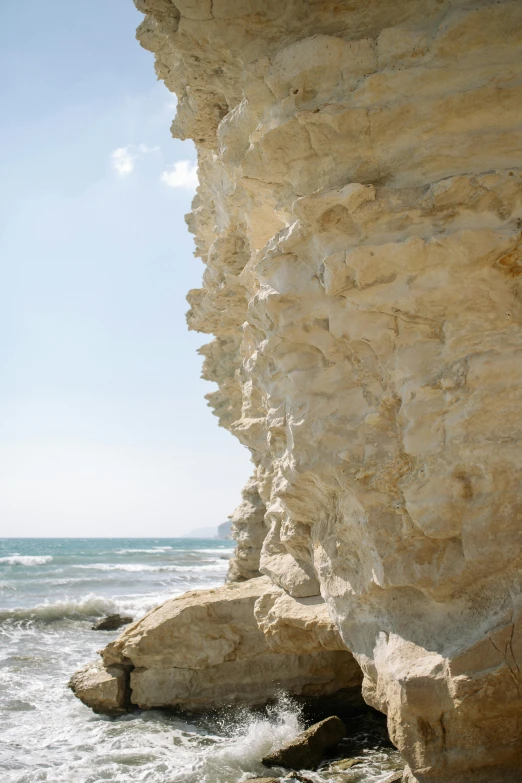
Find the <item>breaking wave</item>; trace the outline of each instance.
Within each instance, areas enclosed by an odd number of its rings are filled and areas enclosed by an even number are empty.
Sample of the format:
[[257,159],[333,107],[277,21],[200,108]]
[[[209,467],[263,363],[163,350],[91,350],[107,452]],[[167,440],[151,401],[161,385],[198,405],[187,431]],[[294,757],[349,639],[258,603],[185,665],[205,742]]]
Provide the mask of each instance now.
[[69,619],[75,620],[82,619],[93,619],[118,610],[114,601],[94,594],[90,594],[79,600],[65,600],[52,603],[48,602],[33,607],[21,608],[0,611],[0,623],[11,621],[34,621],[49,623]]
[[154,548],[146,549],[138,549],[140,548],[132,549],[120,549],[114,550],[114,554],[123,555],[138,553],[151,554],[160,554],[174,549],[172,546],[159,546]]
[[[171,590],[166,592],[143,595],[133,595],[114,600],[91,593],[78,599],[69,599],[53,602],[47,602],[31,607],[21,607],[10,609],[0,610],[0,623],[16,623],[35,622],[41,624],[48,624],[65,620],[80,621],[93,620],[106,615],[117,612],[124,614],[130,614],[137,619],[166,600],[176,597],[181,592]],[[195,585],[196,589],[205,588],[205,584]]]
[[206,747],[199,747],[196,755],[193,748],[187,748],[186,757],[182,747],[178,747],[177,769],[171,779],[173,783],[227,783],[231,780],[243,779],[245,769],[252,773],[266,776],[266,768],[261,765],[261,758],[296,737],[304,729],[300,707],[287,697],[281,696],[275,705],[267,709],[264,714],[253,714],[247,710],[232,711],[226,714],[216,727],[219,733],[217,736],[207,737]]
[[131,563],[111,564],[99,563],[76,565],[71,566],[71,568],[79,569],[104,571],[108,572],[113,571],[142,572],[196,572],[205,571],[226,570],[228,565],[219,560],[212,564],[184,566],[172,565],[154,565]]
[[53,559],[53,557],[48,555],[44,556],[22,556],[17,554],[0,558],[0,562],[9,565],[34,566],[50,563]]
[[[190,542],[172,540],[172,550],[167,550],[167,541],[148,539],[30,541],[0,539],[0,634],[2,638],[0,659],[2,747],[0,780],[22,783],[65,781],[87,783],[98,780],[126,783],[130,780],[151,783],[245,783],[253,777],[266,777],[267,771],[260,762],[263,756],[295,737],[302,727],[300,708],[286,698],[269,710],[228,710],[192,720],[158,710],[128,714],[116,720],[95,717],[72,696],[65,685],[72,673],[87,661],[96,658],[96,651],[114,637],[90,630],[93,623],[102,616],[116,612],[138,619],[151,609],[189,590],[214,588],[223,583],[231,548],[206,542],[205,551],[190,548]],[[356,776],[358,783],[381,783],[402,763],[396,751],[380,746],[375,730],[357,724],[357,730],[364,739]],[[332,781],[332,775],[320,769],[305,776],[314,783]],[[279,780],[282,772],[271,771]],[[163,554],[154,548],[164,545]],[[128,555],[116,554],[125,549]]]

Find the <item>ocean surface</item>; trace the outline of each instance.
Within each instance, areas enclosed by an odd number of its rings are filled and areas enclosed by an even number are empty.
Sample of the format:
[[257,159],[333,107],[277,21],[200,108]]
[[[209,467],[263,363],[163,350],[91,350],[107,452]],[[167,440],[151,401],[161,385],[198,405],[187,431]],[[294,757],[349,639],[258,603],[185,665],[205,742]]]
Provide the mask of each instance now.
[[[138,618],[163,600],[193,589],[214,587],[223,584],[234,542],[209,539],[0,539],[0,782],[5,783],[177,783],[242,783],[250,777],[268,775],[260,757],[296,735],[305,725],[299,708],[282,694],[278,704],[263,711],[236,710],[191,720],[163,711],[136,712],[119,718],[96,716],[73,696],[67,687],[68,678],[77,668],[96,657],[96,652],[120,633],[91,631],[93,620],[116,611]],[[344,751],[359,761],[349,772],[333,776],[324,770],[305,774],[315,782],[380,783],[401,764],[397,753],[388,745],[382,723],[370,718],[355,719]]]

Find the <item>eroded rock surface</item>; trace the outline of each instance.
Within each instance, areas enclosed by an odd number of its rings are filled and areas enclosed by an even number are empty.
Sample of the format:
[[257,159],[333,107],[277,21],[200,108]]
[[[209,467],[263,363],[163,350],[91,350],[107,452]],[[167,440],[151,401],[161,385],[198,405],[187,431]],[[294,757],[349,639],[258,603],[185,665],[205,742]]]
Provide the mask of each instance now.
[[387,777],[383,783],[402,783],[404,779],[404,773],[401,771],[394,773],[388,777]]
[[102,714],[115,715],[125,713],[129,707],[128,674],[126,668],[119,666],[113,666],[105,667],[100,660],[87,665],[74,674],[68,684],[75,695],[95,712]]
[[267,531],[264,524],[265,506],[259,495],[257,480],[253,476],[245,486],[242,493],[242,502],[234,512],[231,518],[232,524],[232,536],[238,545],[231,560],[226,581],[233,582],[243,581],[261,576],[259,569],[261,548]]
[[120,692],[114,677],[115,672],[128,672],[127,706],[133,705],[146,709],[164,707],[200,712],[232,705],[262,705],[284,692],[303,699],[328,698],[338,695],[348,707],[359,702],[362,676],[359,666],[347,650],[318,648],[308,652],[275,652],[270,649],[254,618],[254,604],[271,582],[266,576],[239,584],[231,584],[211,590],[192,591],[166,602],[137,621],[101,652],[103,664],[94,664],[78,672],[71,681],[74,692],[87,705],[104,712],[118,712],[123,705],[118,701]]
[[[364,668],[366,700],[387,713],[391,737],[409,761],[411,778],[427,783],[509,783],[522,775],[521,471],[522,281],[522,3],[517,0],[374,0],[341,3],[330,0],[137,0],[146,17],[138,32],[141,44],[155,52],[157,74],[180,98],[173,133],[198,144],[200,185],[188,222],[207,268],[201,290],[190,292],[189,326],[216,336],[203,350],[205,377],[219,384],[208,400],[219,418],[251,451],[259,496],[265,507],[260,570],[295,600],[323,595],[340,636]],[[267,620],[275,644],[278,624]]]
[[271,584],[257,600],[254,607],[254,614],[259,627],[263,632],[269,648],[276,652],[291,652],[296,654],[326,650],[346,650],[345,646],[335,625],[330,617],[327,606],[320,596],[298,599],[294,598],[277,586]]

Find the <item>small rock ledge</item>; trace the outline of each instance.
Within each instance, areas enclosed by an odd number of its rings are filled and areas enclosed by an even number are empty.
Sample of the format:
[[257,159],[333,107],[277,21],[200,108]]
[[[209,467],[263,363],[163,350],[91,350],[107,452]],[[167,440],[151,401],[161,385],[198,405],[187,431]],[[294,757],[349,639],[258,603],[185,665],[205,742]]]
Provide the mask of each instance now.
[[68,684],[75,696],[96,713],[115,716],[123,714],[131,709],[129,672],[131,668],[117,665],[105,667],[102,661],[96,661],[86,665],[72,676]]

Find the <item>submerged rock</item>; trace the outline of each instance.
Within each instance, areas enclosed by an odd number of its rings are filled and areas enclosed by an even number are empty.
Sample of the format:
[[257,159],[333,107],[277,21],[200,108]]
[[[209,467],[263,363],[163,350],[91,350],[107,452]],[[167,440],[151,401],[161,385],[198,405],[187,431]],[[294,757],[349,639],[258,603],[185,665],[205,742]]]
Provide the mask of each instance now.
[[[347,694],[348,701],[360,701],[361,672],[351,653],[344,649],[329,650],[324,648],[302,654],[274,652],[270,648],[254,617],[254,604],[271,584],[269,578],[261,577],[244,583],[230,584],[211,590],[192,591],[164,603],[135,623],[101,651],[105,672],[112,672],[111,667],[127,667],[130,672],[130,703],[145,709],[167,707],[187,711],[199,712],[231,705],[262,705],[277,697],[281,691],[304,700],[328,698],[340,693]],[[99,705],[111,680],[110,675],[105,678],[98,664],[94,681],[81,672],[73,677],[75,694],[87,704]]]
[[128,672],[124,667],[116,665],[105,667],[101,660],[87,665],[75,673],[71,678],[68,685],[76,696],[96,713],[112,715],[122,714],[128,710]]
[[311,778],[307,776],[297,772],[292,772],[289,776],[285,776],[284,778],[279,779],[278,783],[315,783]]
[[128,616],[123,616],[118,613],[114,613],[103,618],[92,626],[92,630],[101,631],[111,631],[133,622],[133,618]]
[[278,766],[293,769],[316,769],[322,760],[326,750],[335,746],[342,740],[346,733],[346,727],[339,717],[332,716],[312,726],[293,740],[278,750],[263,758],[262,762],[265,766],[274,767]]
[[398,771],[392,774],[383,781],[383,783],[400,783],[403,781],[404,777],[404,771]]
[[269,778],[263,777],[265,778],[250,778],[245,782],[248,783],[281,783],[280,779],[271,777]]
[[333,762],[328,768],[328,772],[339,772],[344,771],[362,763],[362,759],[349,758],[347,759],[343,759]]

